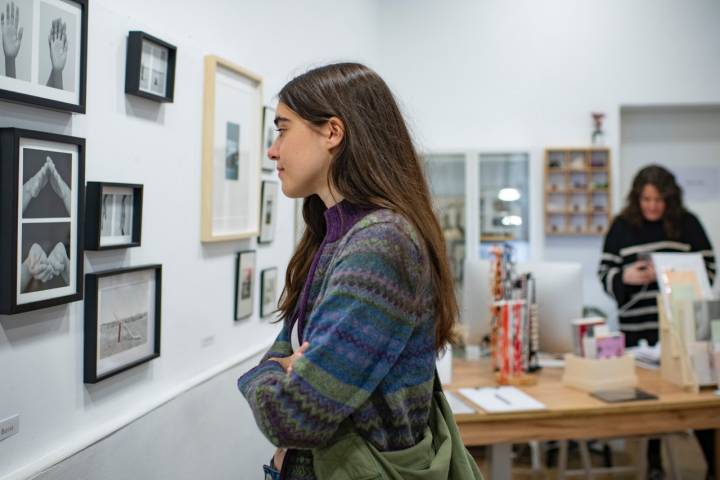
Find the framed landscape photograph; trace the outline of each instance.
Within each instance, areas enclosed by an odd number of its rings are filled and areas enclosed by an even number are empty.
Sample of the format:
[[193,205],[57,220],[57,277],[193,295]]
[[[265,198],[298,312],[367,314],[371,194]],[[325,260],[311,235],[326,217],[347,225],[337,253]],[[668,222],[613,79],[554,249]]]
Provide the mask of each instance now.
[[262,270],[260,284],[261,297],[260,302],[260,317],[263,318],[272,315],[277,309],[277,301],[278,269],[275,267]]
[[136,247],[141,245],[143,185],[133,184],[102,182],[88,182],[86,189],[85,242],[85,250],[101,250]]
[[253,312],[253,302],[255,285],[256,251],[243,251],[236,254],[236,260],[235,291],[234,314],[234,319],[239,320],[251,316]]
[[262,164],[262,170],[271,172],[276,169],[275,162],[268,157],[268,151],[271,147],[277,138],[278,133],[274,121],[276,112],[273,108],[265,106],[263,112],[263,148],[261,157],[262,159],[261,166]]
[[125,92],[134,95],[160,102],[173,102],[174,93],[176,55],[177,47],[141,31],[131,31],[128,36],[126,66]]
[[260,234],[258,238],[258,243],[271,243],[274,238],[276,226],[278,195],[278,183],[273,181],[262,181],[262,193],[260,221],[261,221],[260,230]]
[[5,0],[0,3],[2,19],[2,42],[0,66],[0,99],[69,112],[85,113],[88,16],[88,0]]
[[11,128],[0,130],[0,235],[0,314],[13,314],[67,303],[83,299],[83,221],[85,139]]
[[135,267],[122,268],[86,274],[86,284],[84,334],[84,383],[94,383],[160,356],[162,271],[162,265],[148,265]]
[[262,127],[262,78],[216,56],[206,56],[205,61],[205,86],[203,124],[202,202],[201,209],[201,241],[212,242],[250,238],[258,234],[259,213],[260,166]]

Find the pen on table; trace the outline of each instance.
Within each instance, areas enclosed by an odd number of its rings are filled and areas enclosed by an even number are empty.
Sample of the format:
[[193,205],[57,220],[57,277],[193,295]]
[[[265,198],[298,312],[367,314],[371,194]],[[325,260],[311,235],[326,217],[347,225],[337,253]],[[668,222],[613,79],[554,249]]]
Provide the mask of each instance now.
[[511,402],[504,397],[499,394],[500,393],[495,392],[494,395],[497,399],[501,401],[507,405],[511,405]]

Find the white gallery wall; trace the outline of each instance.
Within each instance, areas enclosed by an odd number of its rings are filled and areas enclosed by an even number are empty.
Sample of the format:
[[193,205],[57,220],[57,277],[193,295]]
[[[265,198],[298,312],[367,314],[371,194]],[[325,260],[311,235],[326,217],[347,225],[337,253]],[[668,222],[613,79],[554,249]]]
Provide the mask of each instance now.
[[[200,189],[203,88],[203,56],[217,54],[263,77],[266,105],[290,78],[312,66],[333,61],[354,60],[376,65],[378,56],[377,5],[375,1],[349,2],[340,9],[333,0],[294,2],[278,0],[181,2],[166,0],[90,0],[86,115],[73,115],[0,102],[0,127],[19,127],[87,138],[86,180],[144,184],[142,247],[125,250],[86,253],[86,272],[115,267],[159,263],[163,265],[162,357],[93,385],[83,385],[83,302],[17,315],[0,317],[0,419],[20,413],[20,433],[0,442],[0,479],[27,478],[122,428],[121,432],[85,451],[84,455],[46,472],[43,478],[127,478],[130,471],[133,478],[196,478],[205,471],[209,478],[251,478],[260,474],[260,462],[271,455],[271,446],[261,435],[234,381],[273,340],[280,327],[258,317],[259,270],[277,265],[281,281],[293,246],[294,206],[290,200],[281,200],[275,242],[258,246],[254,240],[203,245],[200,241]],[[142,30],[178,47],[174,103],[162,105],[124,94],[126,39],[129,30]],[[233,323],[234,267],[235,251],[258,249],[254,313],[251,318]],[[193,458],[191,452],[205,452],[209,457]],[[202,386],[183,396],[185,391],[206,380]]]
[[603,293],[595,275],[603,241],[598,237],[544,237],[542,178],[544,147],[589,146],[592,127],[590,111],[606,112],[606,143],[613,155],[613,210],[618,211],[625,193],[621,191],[620,170],[620,107],[626,105],[716,104],[720,102],[720,28],[720,3],[715,0],[610,0],[601,2],[566,0],[533,1],[471,0],[396,0],[382,3],[380,37],[382,74],[401,98],[422,149],[429,152],[489,151],[494,152],[529,152],[531,160],[531,253],[535,260],[579,261],[584,267],[584,304],[597,305],[614,314],[613,303]]

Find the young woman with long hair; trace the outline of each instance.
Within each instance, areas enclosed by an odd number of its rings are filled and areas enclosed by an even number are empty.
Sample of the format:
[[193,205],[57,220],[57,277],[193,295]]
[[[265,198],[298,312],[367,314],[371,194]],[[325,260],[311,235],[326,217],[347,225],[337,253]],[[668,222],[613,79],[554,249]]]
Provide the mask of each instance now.
[[[640,170],[634,178],[625,207],[613,222],[605,239],[598,275],[604,289],[617,303],[620,330],[624,333],[627,346],[636,346],[642,338],[654,345],[658,340],[658,321],[656,273],[649,255],[655,252],[698,252],[702,254],[710,281],[714,281],[716,270],[715,258],[710,241],[697,217],[687,210],[683,204],[682,191],[671,172],[659,165],[650,165]],[[695,432],[710,466],[708,478],[715,478],[714,463],[714,431],[708,430]],[[663,478],[660,454],[660,444],[658,440],[651,440],[648,449],[649,478]]]
[[238,386],[248,401],[261,431],[279,448],[266,470],[267,478],[300,479],[315,479],[312,450],[332,444],[344,429],[352,430],[379,452],[404,450],[421,442],[428,425],[433,388],[436,355],[451,341],[458,310],[440,226],[433,212],[423,166],[394,97],[385,82],[370,68],[350,62],[319,67],[293,79],[280,92],[275,122],[280,135],[267,154],[275,162],[285,196],[304,199],[303,212],[306,229],[288,265],[283,293],[278,306],[284,328],[258,366],[239,378]]

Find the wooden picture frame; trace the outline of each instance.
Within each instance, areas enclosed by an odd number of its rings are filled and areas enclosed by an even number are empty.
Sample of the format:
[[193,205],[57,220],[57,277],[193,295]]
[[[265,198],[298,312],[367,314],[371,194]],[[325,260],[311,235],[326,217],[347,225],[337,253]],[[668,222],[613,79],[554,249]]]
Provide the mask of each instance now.
[[237,321],[251,316],[253,312],[254,294],[255,286],[256,254],[255,250],[239,251],[236,256],[235,268],[234,319]]
[[44,108],[85,114],[86,110],[87,49],[88,31],[88,0],[13,0],[14,11],[9,15],[10,4],[3,6],[3,15],[9,17],[4,20],[6,33],[14,44],[12,58],[5,52],[5,62],[0,65],[0,100],[32,105]]
[[142,212],[143,198],[143,185],[111,182],[88,182],[86,188],[85,243],[85,249],[94,251],[103,250],[137,247],[141,245]]
[[86,274],[87,293],[85,297],[84,342],[84,383],[95,383],[160,356],[161,330],[162,266],[158,264],[115,269]]
[[175,46],[141,31],[130,31],[128,35],[127,47],[126,64],[125,93],[155,101],[172,103],[174,99],[175,69],[176,65],[177,50]]
[[84,238],[83,228],[85,140],[81,138],[20,129],[0,129],[0,314],[12,314],[64,304],[82,299],[83,292]]
[[216,56],[205,56],[205,85],[203,119],[201,242],[214,242],[251,238],[258,235],[260,191],[260,168],[262,116],[262,78],[228,61]]

